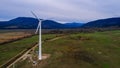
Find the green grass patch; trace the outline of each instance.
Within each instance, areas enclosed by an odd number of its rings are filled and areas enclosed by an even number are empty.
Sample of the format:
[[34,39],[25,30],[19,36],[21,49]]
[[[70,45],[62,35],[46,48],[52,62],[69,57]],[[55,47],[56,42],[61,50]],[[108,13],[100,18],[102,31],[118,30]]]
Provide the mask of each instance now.
[[[38,42],[38,35],[34,36],[33,36],[29,38],[27,38],[20,40],[10,43],[2,45],[0,45],[0,65],[1,65],[6,62],[10,59],[18,54],[25,49],[29,48],[30,47],[35,43]],[[44,40],[56,37],[58,35],[52,34],[44,34],[46,35],[42,35],[42,40]]]
[[55,41],[48,42],[43,44],[43,51],[44,53],[48,53],[52,55],[48,60],[45,60],[49,63],[42,68],[119,68],[120,66],[120,44],[120,31],[109,31],[105,32],[100,32],[90,33],[86,33],[72,34],[65,38],[62,38]]
[[0,65],[4,63],[9,60],[9,59],[13,57],[19,53],[23,50],[32,46],[32,44],[36,43],[38,40],[38,36],[32,36],[34,37],[27,38],[14,42],[3,45],[0,45]]

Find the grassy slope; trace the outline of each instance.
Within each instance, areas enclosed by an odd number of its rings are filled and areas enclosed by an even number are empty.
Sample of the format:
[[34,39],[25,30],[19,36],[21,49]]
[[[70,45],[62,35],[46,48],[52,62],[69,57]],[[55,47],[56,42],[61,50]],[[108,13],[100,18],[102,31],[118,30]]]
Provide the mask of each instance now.
[[[8,60],[16,55],[26,48],[32,47],[30,46],[35,43],[36,41],[37,43],[37,36],[34,36],[30,38],[26,38],[22,40],[10,43],[4,45],[0,45],[0,62],[1,60],[0,64],[1,66],[1,64],[6,62]],[[34,41],[33,42],[33,40],[34,40]]]
[[108,31],[106,32],[100,32],[85,34],[84,33],[74,34],[71,35],[66,38],[61,39],[54,41],[46,43],[44,43],[43,50],[44,53],[50,53],[52,56],[47,60],[47,63],[44,68],[119,68],[120,66],[120,31]]
[[[33,37],[23,39],[15,42],[9,43],[4,45],[0,45],[0,65],[4,63],[9,60],[9,59],[13,57],[25,49],[31,47],[31,45],[37,42],[38,40],[38,36],[31,36]],[[43,40],[56,37],[57,36],[52,34],[48,35],[50,34],[46,35],[48,34],[42,36],[42,40]]]

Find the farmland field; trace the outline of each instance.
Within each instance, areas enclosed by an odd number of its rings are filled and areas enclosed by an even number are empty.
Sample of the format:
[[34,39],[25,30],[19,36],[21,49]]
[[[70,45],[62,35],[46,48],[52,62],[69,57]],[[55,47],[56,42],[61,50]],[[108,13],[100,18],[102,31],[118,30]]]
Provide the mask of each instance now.
[[[42,63],[38,65],[38,68],[40,67],[41,68],[119,68],[120,66],[120,32],[119,30],[117,31],[111,31],[101,32],[89,33],[85,33],[71,34],[63,38],[57,39],[59,40],[52,41],[46,42],[48,43],[43,43],[43,53],[50,54],[51,54],[51,57],[47,59],[42,61]],[[16,67],[19,68],[33,68],[31,64],[26,60],[27,61],[23,61],[19,63],[21,64],[16,64]]]
[[13,32],[9,33],[0,33],[0,43],[8,42],[9,41],[18,39],[23,38],[28,36],[32,36],[31,35],[30,33],[20,32]]
[[[7,30],[9,29],[3,30],[0,29],[0,44],[1,44],[5,43],[3,44],[8,43],[13,41],[14,43],[14,41],[19,40],[24,38],[29,37],[33,35],[34,35],[35,31],[35,29],[15,29]],[[45,36],[43,36],[43,40],[47,40],[50,39],[55,36],[55,35],[52,34],[48,35],[48,34]],[[41,32],[45,33],[50,32],[50,30],[44,30]],[[55,37],[59,36],[60,35],[56,35],[57,36]]]
[[5,44],[11,42],[15,42],[13,41],[19,40],[23,38],[29,37],[33,35],[34,30],[30,29],[29,30],[25,29],[27,30],[23,29],[17,29],[7,30],[9,29],[1,30],[0,28],[0,44]]

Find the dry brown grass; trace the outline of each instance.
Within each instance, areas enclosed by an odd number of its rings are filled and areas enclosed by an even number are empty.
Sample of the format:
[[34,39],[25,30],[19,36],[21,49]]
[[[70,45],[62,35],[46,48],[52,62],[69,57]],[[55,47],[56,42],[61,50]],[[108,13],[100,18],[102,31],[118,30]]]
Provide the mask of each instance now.
[[0,33],[0,45],[2,43],[9,42],[9,41],[18,39],[26,37],[32,35],[30,33],[20,32],[12,32],[10,33]]

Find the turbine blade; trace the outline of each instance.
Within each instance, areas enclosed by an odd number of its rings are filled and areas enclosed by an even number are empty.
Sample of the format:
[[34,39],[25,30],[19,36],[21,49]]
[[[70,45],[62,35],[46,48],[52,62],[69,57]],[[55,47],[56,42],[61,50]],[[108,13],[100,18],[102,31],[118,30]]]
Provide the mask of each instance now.
[[32,15],[36,17],[35,18],[39,20],[39,19],[35,13],[31,11]]
[[40,26],[40,22],[39,22],[35,33],[36,35],[38,31]]
[[36,20],[37,18],[39,22],[37,28],[35,32],[36,35],[40,26],[40,21],[41,21],[34,12],[31,11],[32,15],[35,16]]
[[31,10],[32,15],[37,19],[38,19],[38,21],[42,20],[43,19],[38,18],[36,14],[32,11]]

